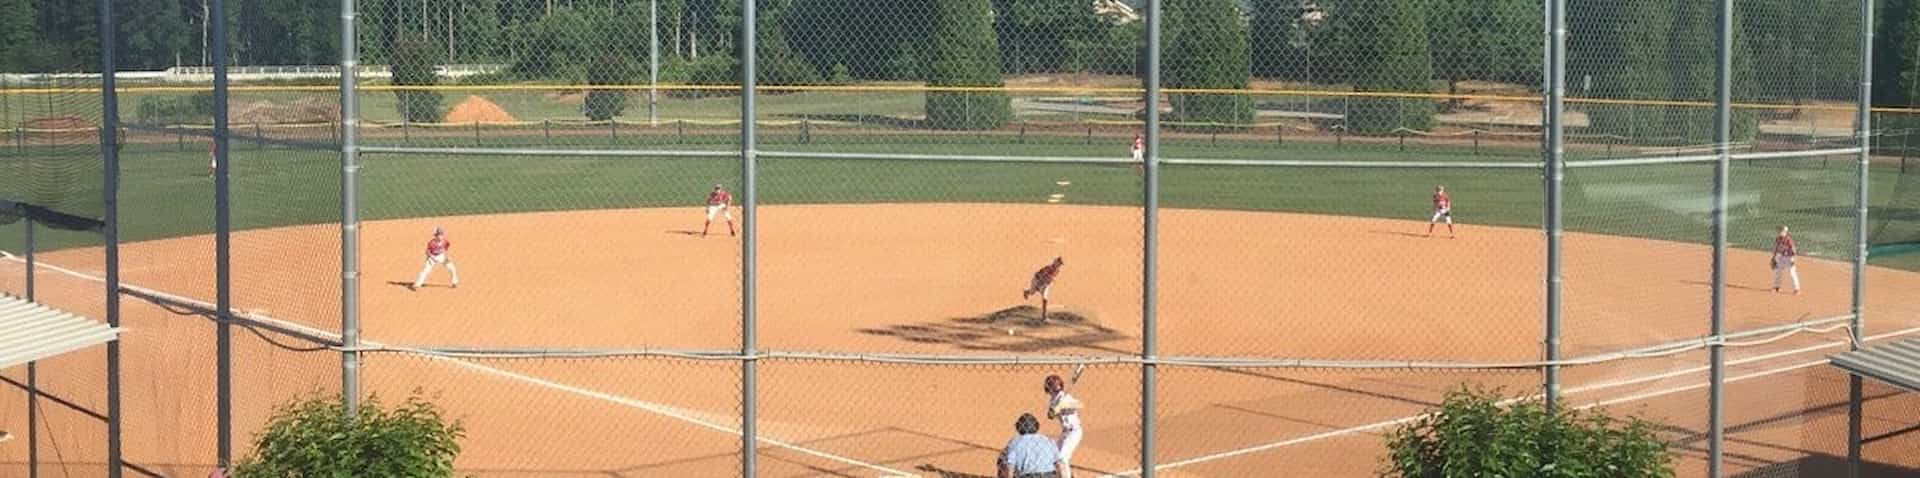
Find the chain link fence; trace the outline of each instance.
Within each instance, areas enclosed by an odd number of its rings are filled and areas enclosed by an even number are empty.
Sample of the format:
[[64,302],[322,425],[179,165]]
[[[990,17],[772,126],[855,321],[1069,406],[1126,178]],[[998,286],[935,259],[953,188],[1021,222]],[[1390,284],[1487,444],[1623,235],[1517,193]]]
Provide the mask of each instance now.
[[[0,75],[0,198],[102,219],[100,128],[119,129],[125,469],[156,476],[198,476],[246,452],[275,406],[300,396],[431,394],[468,428],[458,468],[472,476],[989,476],[1019,414],[1044,415],[1043,377],[1061,375],[1086,406],[1073,473],[1092,476],[1293,474],[1353,477],[1380,472],[1384,434],[1430,410],[1448,390],[1470,382],[1537,399],[1544,379],[1562,403],[1658,419],[1680,476],[1830,476],[1847,466],[1848,377],[1824,364],[1826,355],[1920,332],[1914,256],[1898,253],[1920,237],[1906,151],[1908,110],[1881,110],[1860,136],[1860,2],[1740,0],[1731,5],[1726,131],[1718,130],[1721,20],[1716,3],[1566,1],[1564,48],[1543,40],[1545,4],[1519,1],[1303,0],[907,0],[358,0],[346,25],[338,5],[269,1],[136,15],[155,28],[125,42],[129,66],[158,69],[162,52],[182,53],[172,70],[118,91],[120,117],[102,117],[99,77]],[[91,350],[6,373],[0,423],[13,428],[37,389],[34,446],[0,450],[0,473],[80,472],[105,463],[104,354]],[[39,300],[97,318],[106,263],[99,234],[39,229]],[[1868,381],[1862,464],[1882,477],[1919,473],[1909,396]],[[1791,228],[1797,276],[1776,278],[1770,263],[1781,226]],[[0,265],[0,292],[23,294],[27,269],[11,252]],[[20,218],[0,215],[0,251],[28,251]],[[1553,68],[1564,62],[1564,114],[1551,116]],[[1859,250],[1871,246],[1862,303],[1852,295]],[[1864,184],[1872,212],[1863,244],[1854,201]],[[96,49],[64,71],[95,71]],[[218,64],[234,65],[221,89],[211,77]]]

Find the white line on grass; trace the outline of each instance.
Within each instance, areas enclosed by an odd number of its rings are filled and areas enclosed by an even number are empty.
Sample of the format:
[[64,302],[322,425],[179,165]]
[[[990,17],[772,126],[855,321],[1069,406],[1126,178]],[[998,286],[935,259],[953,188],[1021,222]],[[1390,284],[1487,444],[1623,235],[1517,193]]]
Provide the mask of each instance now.
[[[1158,471],[1255,453],[1404,424],[1423,418],[1426,414],[1420,414],[1299,437],[1156,465],[1154,469]],[[1563,391],[1566,395],[1667,379],[1701,372],[1711,369],[1703,366],[1689,368],[1629,379],[1569,388]],[[1641,400],[1708,387],[1710,382],[1664,389],[1577,406],[1577,410]],[[1726,362],[1727,366],[1746,364],[1833,347],[1846,345],[1845,340],[1767,354]],[[1805,368],[1829,362],[1824,359],[1728,378],[1724,382],[1731,383]],[[1910,328],[1865,338],[1866,342],[1920,332],[1920,328]],[[1101,478],[1113,478],[1139,476],[1140,468],[1101,476]],[[1542,395],[1536,394],[1523,399],[1541,399]],[[1502,401],[1508,403],[1520,401],[1522,397]]]
[[[487,366],[461,359],[428,355],[429,359],[449,362],[486,374],[638,409],[735,436],[741,436],[742,432],[736,428],[704,420],[672,407],[565,384]],[[757,441],[773,446],[828,460],[887,473],[889,477],[918,475],[809,448],[762,436],[756,436]],[[333,340],[341,340],[339,334],[314,328],[301,324],[249,313],[235,313],[252,320],[270,322]],[[214,304],[139,286],[129,285],[123,282],[121,288],[199,306],[212,311]],[[36,260],[35,266],[86,280],[104,283],[105,279]],[[0,251],[0,256],[8,260],[24,263],[22,259],[6,251]],[[365,339],[364,345],[380,347],[385,344]]]

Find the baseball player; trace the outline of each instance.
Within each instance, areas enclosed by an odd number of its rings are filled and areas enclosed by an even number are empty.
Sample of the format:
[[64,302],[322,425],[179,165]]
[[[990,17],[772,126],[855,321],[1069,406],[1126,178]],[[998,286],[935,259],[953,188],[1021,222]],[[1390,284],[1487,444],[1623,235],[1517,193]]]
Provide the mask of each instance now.
[[414,282],[408,286],[411,291],[423,286],[427,277],[435,265],[444,265],[451,275],[451,288],[457,288],[459,283],[457,269],[447,254],[451,244],[444,236],[443,228],[436,227],[433,232],[433,237],[427,242],[425,250],[426,256],[425,264]]
[[1056,257],[1050,264],[1041,268],[1033,274],[1029,287],[1023,291],[1023,300],[1030,300],[1032,295],[1039,294],[1042,299],[1040,321],[1046,321],[1050,295],[1050,287],[1064,263],[1062,258]]
[[1131,149],[1132,157],[1134,162],[1139,163],[1143,161],[1144,155],[1144,149],[1145,143],[1144,138],[1141,133],[1136,133],[1133,138]]
[[722,185],[716,183],[713,189],[706,198],[706,221],[701,236],[706,237],[712,221],[717,213],[724,215],[729,229],[729,236],[735,235],[734,225],[730,210],[731,198],[730,194],[723,189]]
[[1059,451],[1057,470],[1061,478],[1071,478],[1070,460],[1082,438],[1082,424],[1080,414],[1083,405],[1078,399],[1067,393],[1065,381],[1058,375],[1048,375],[1044,381],[1044,389],[1049,397],[1047,412],[1048,418],[1059,420],[1061,432],[1057,440]]
[[1437,186],[1432,198],[1433,214],[1430,220],[1427,236],[1431,237],[1434,229],[1435,223],[1444,218],[1449,232],[1449,238],[1454,238],[1454,227],[1451,215],[1451,199],[1443,186]]
[[211,141],[209,144],[209,156],[210,160],[208,177],[212,179],[215,175],[217,167],[217,158],[216,147]]
[[1772,290],[1779,293],[1783,274],[1790,277],[1794,295],[1800,293],[1800,282],[1794,260],[1797,255],[1797,248],[1789,232],[1789,227],[1782,225],[1774,242],[1771,264],[1774,273]]

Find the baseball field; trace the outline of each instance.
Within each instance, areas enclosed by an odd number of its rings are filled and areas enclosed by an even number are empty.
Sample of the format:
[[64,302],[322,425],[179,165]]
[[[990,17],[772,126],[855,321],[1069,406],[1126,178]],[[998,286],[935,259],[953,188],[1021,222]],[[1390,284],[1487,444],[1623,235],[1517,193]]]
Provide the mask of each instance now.
[[[717,224],[701,238],[703,193],[719,182],[740,196],[738,160],[652,157],[586,158],[369,154],[362,157],[362,339],[375,347],[362,367],[367,388],[391,400],[416,390],[435,395],[469,428],[459,466],[475,476],[731,476],[738,473],[741,363],[694,352],[740,348],[741,243]],[[763,476],[987,476],[1016,415],[1042,408],[1041,377],[1072,372],[1069,365],[959,359],[1133,356],[1141,351],[1141,175],[1128,165],[767,158],[759,161],[758,349],[781,352],[758,361],[758,462]],[[1166,356],[1376,360],[1337,367],[1161,366],[1156,444],[1162,476],[1365,476],[1382,467],[1383,435],[1464,382],[1534,392],[1541,377],[1528,368],[1426,369],[1407,361],[1524,362],[1540,358],[1543,253],[1539,171],[1529,169],[1170,166],[1164,169],[1160,223],[1159,351]],[[1682,476],[1702,475],[1706,352],[1683,344],[1707,334],[1709,164],[1576,168],[1568,176],[1563,356],[1582,357],[1660,344],[1682,344],[1641,357],[1566,368],[1568,403],[1648,416],[1668,424]],[[147,146],[124,156],[122,280],[134,289],[124,301],[127,461],[157,476],[203,476],[213,455],[213,327],[195,308],[215,301],[205,149]],[[252,320],[235,338],[235,421],[240,440],[253,436],[276,405],[302,393],[338,393],[339,353],[325,348],[340,328],[338,156],[324,151],[237,148],[234,153],[233,307]],[[1845,157],[1737,163],[1732,172],[1727,330],[1732,333],[1814,322],[1848,313],[1853,172]],[[1842,330],[1816,326],[1814,331],[1749,334],[1728,351],[1728,466],[1742,476],[1763,476],[1787,465],[1807,473],[1844,463],[1846,379],[1823,360],[1846,347]],[[1087,437],[1074,461],[1077,477],[1138,473],[1140,372],[1134,363],[1092,364],[1070,388],[1087,403]],[[63,464],[102,461],[98,350],[42,362],[38,384],[59,401],[41,406]],[[42,230],[37,291],[45,303],[98,315],[102,254],[76,235]],[[1869,270],[1866,335],[1889,339],[1920,330],[1917,263],[1895,257]],[[1780,224],[1791,225],[1800,243],[1802,294],[1772,293],[1765,249]],[[986,141],[966,144],[777,144],[780,150],[994,154],[1005,147]],[[462,286],[452,290],[438,269],[423,290],[409,291],[430,230],[445,227]],[[1283,150],[1289,158],[1382,161],[1462,157],[1379,144],[1336,151],[1323,146]],[[1870,387],[1867,435],[1898,437],[1914,399]],[[1057,256],[1065,260],[1046,322],[1018,293],[1032,271]],[[1169,141],[1167,156],[1262,158],[1275,153],[1193,135]],[[1458,233],[1427,236],[1428,195],[1436,184],[1453,192]],[[1022,154],[1109,156],[1123,143],[1020,145]],[[0,262],[0,290],[20,291],[24,264],[14,256]],[[466,357],[454,349],[546,351],[544,358]],[[24,469],[20,448],[0,448],[0,476]],[[1530,161],[1528,149],[1494,150],[1480,161]],[[0,250],[20,251],[18,224],[0,228]],[[1883,477],[1920,471],[1911,461],[1874,464]],[[22,394],[3,394],[0,410],[24,410]],[[1912,439],[1870,442],[1868,447],[1911,447]],[[1875,171],[1875,185],[1893,181],[1892,171]]]

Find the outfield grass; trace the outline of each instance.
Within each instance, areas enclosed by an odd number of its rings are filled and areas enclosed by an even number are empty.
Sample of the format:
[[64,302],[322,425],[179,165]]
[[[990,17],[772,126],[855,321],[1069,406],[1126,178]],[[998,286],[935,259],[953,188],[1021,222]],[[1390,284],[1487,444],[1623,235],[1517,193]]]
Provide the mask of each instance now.
[[[360,209],[365,220],[532,211],[653,207],[696,207],[705,191],[718,181],[738,189],[739,163],[732,159],[471,157],[369,154],[362,157]],[[1424,220],[1432,186],[1444,183],[1455,195],[1457,220],[1467,224],[1538,228],[1542,222],[1542,181],[1538,170],[1417,168],[1363,169],[1317,167],[1167,166],[1161,187],[1164,207],[1276,211]],[[1138,205],[1141,179],[1131,166],[874,160],[814,160],[763,158],[760,163],[762,204],[922,202],[1043,203],[1060,179],[1071,181],[1067,204]],[[1737,247],[1765,249],[1777,224],[1790,224],[1811,254],[1843,259],[1850,253],[1853,168],[1844,158],[1826,163],[1818,159],[1736,162],[1732,174],[1730,238]],[[1567,173],[1565,223],[1569,230],[1705,243],[1711,164],[1572,169]],[[234,150],[232,222],[237,230],[339,221],[339,154],[321,149],[251,148],[241,143]],[[212,228],[212,181],[206,177],[205,150],[162,145],[131,146],[122,158],[122,238],[129,241],[209,233]],[[1391,144],[1252,147],[1191,138],[1168,142],[1169,157],[1389,160],[1529,160],[1531,152],[1516,147],[1502,155],[1470,156],[1428,146],[1403,152]],[[1114,145],[1052,138],[1049,143],[1009,144],[996,139],[970,144],[936,143],[817,141],[811,144],[772,141],[769,150],[955,154],[1113,156]],[[86,234],[43,235],[42,249],[98,243]],[[19,225],[0,226],[0,249],[20,250]],[[1890,169],[1875,171],[1873,190],[1884,198],[1897,174]],[[1890,258],[1888,265],[1920,271],[1920,254]],[[98,184],[82,184],[72,197],[98,198]],[[728,148],[724,137],[704,148]],[[485,137],[494,147],[512,140]]]

